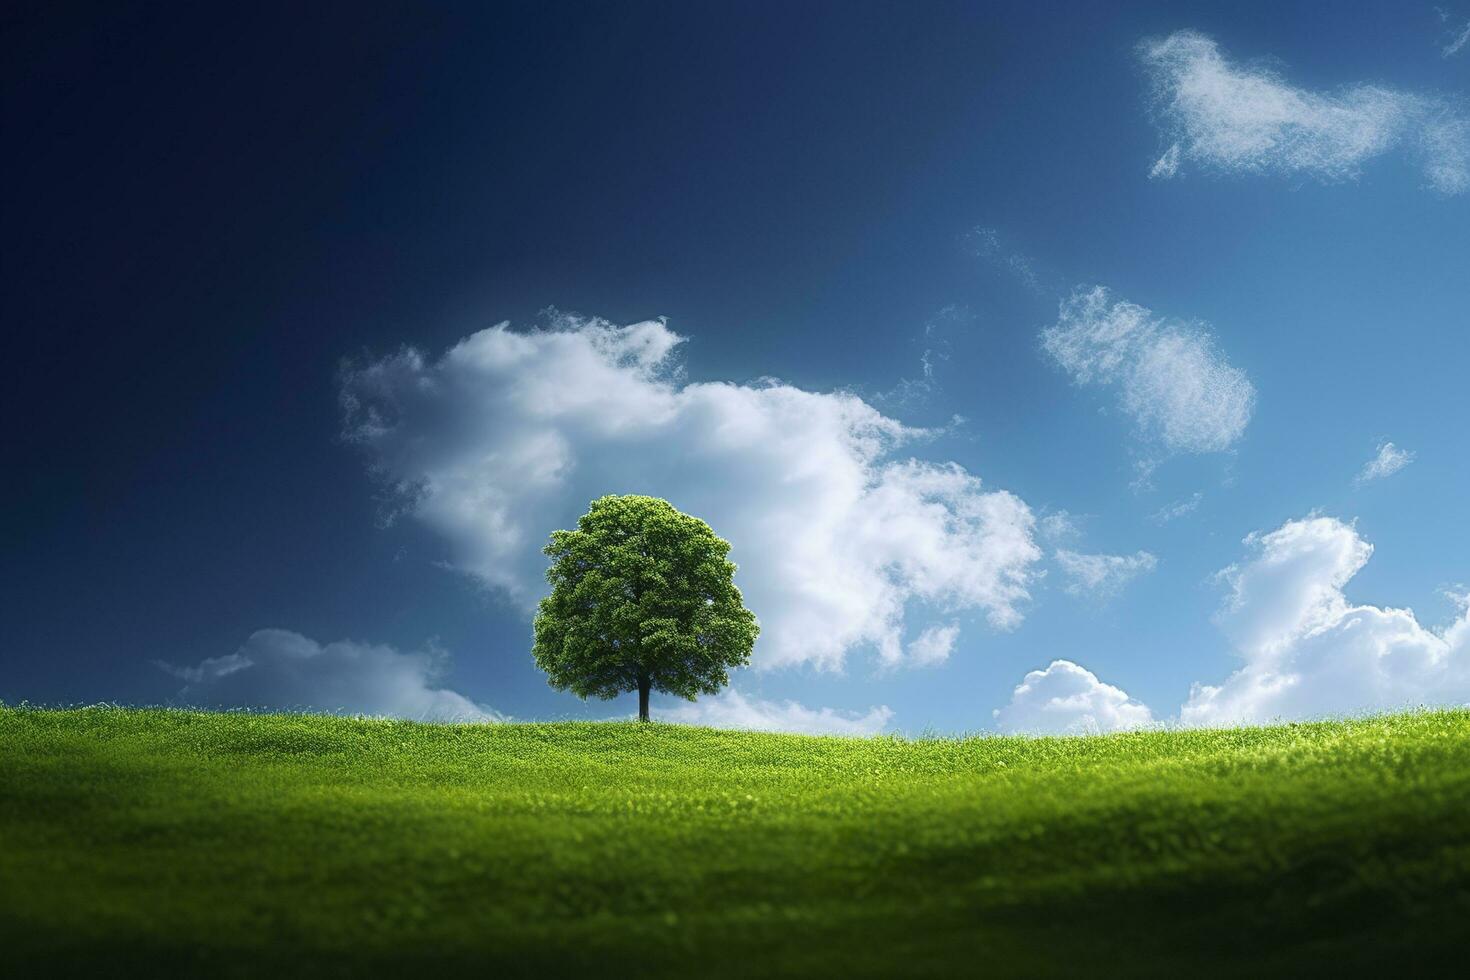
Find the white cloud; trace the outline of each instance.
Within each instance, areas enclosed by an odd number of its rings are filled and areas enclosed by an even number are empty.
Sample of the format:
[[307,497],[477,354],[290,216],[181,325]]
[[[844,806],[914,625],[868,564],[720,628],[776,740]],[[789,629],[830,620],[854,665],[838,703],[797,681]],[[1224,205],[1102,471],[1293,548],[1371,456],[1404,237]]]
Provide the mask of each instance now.
[[1014,278],[1032,293],[1041,294],[1045,291],[1032,258],[1003,242],[999,232],[995,227],[975,227],[968,237],[975,255],[985,259]]
[[1228,450],[1242,435],[1253,412],[1255,390],[1244,373],[1224,360],[1205,324],[1165,320],[1142,306],[1113,298],[1105,286],[1079,289],[1060,304],[1057,323],[1042,332],[1042,349],[1070,374],[1077,384],[1119,385],[1121,408],[1133,418],[1141,434],[1173,451],[1197,453]]
[[1151,80],[1157,115],[1172,146],[1152,169],[1151,177],[1171,178],[1185,159],[1215,172],[1305,174],[1325,180],[1355,179],[1363,163],[1400,145],[1407,145],[1435,190],[1452,195],[1470,188],[1470,125],[1457,109],[1442,99],[1371,85],[1354,85],[1328,95],[1292,86],[1267,67],[1229,62],[1213,39],[1193,31],[1181,31],[1164,38],[1145,40],[1138,48]]
[[1131,555],[1083,554],[1068,550],[1058,550],[1054,557],[1068,580],[1065,591],[1076,596],[1089,595],[1105,598],[1117,595],[1128,582],[1140,575],[1152,571],[1157,565],[1157,557],[1143,550]]
[[1159,524],[1165,524],[1185,516],[1197,510],[1203,499],[1203,492],[1196,491],[1190,498],[1177,501],[1160,509],[1152,515],[1152,519]]
[[[1453,29],[1449,36],[1449,40],[1442,49],[1442,56],[1448,58],[1456,54],[1470,42],[1470,20],[1461,27]],[[1448,22],[1448,13],[1442,10],[1440,12],[1441,20]]]
[[1091,672],[1071,661],[1055,660],[1044,670],[1030,671],[1015,689],[1010,704],[993,712],[997,725],[1003,732],[1038,734],[1091,734],[1133,729],[1151,724],[1153,720],[1150,708],[1131,698],[1121,689],[1102,682]]
[[1064,508],[1049,514],[1039,519],[1038,524],[1038,530],[1042,538],[1052,542],[1058,542],[1071,539],[1079,535],[1078,519]]
[[1131,490],[1136,493],[1150,492],[1155,489],[1153,482],[1154,473],[1162,463],[1161,459],[1151,453],[1140,458],[1136,458],[1133,464],[1134,478],[1129,485]]
[[926,629],[913,641],[908,645],[908,656],[910,661],[917,665],[932,665],[945,662],[951,654],[960,631],[959,626],[953,623],[945,626],[933,626]]
[[1181,712],[1182,722],[1199,726],[1251,723],[1470,701],[1470,600],[1460,618],[1444,632],[1423,628],[1411,610],[1351,604],[1341,589],[1370,558],[1373,549],[1351,526],[1335,519],[1315,515],[1289,522],[1269,534],[1248,536],[1249,559],[1220,573],[1232,591],[1218,619],[1246,663],[1219,686],[1196,685]]
[[873,401],[894,408],[908,408],[926,404],[941,389],[936,368],[938,364],[950,358],[951,343],[948,334],[968,328],[973,323],[973,316],[968,309],[951,303],[940,309],[925,322],[919,341],[924,346],[919,360],[920,366],[919,376],[902,378],[894,388],[874,395]]
[[1399,449],[1392,441],[1381,443],[1374,458],[1366,463],[1355,479],[1356,483],[1360,484],[1392,475],[1402,469],[1414,460],[1415,454],[1411,451]]
[[673,707],[656,711],[659,720],[707,727],[820,735],[872,736],[883,732],[894,713],[886,706],[871,707],[866,713],[842,712],[829,708],[811,709],[791,700],[779,701],[748,698],[735,689],[729,689],[717,696],[692,703],[682,702]]
[[1174,177],[1178,172],[1181,149],[1180,144],[1174,142],[1155,163],[1151,169],[1149,176],[1153,179],[1168,179]]
[[424,720],[471,722],[497,720],[501,717],[453,691],[434,686],[450,665],[448,655],[431,645],[427,650],[403,653],[387,646],[341,641],[323,645],[287,629],[256,630],[234,654],[206,659],[191,668],[158,664],[187,683],[178,697],[188,704],[204,707],[233,707],[343,712]]
[[504,591],[528,610],[544,588],[542,546],[550,530],[572,526],[591,499],[606,493],[650,493],[705,519],[732,544],[738,581],[763,628],[752,662],[761,668],[804,663],[839,669],[849,649],[870,644],[889,665],[904,661],[902,637],[920,616],[981,610],[995,629],[1018,626],[1041,553],[1033,539],[1034,517],[1024,501],[1006,491],[988,490],[961,466],[904,459],[897,452],[929,434],[900,424],[849,393],[813,393],[782,384],[684,383],[669,363],[681,338],[657,321],[618,327],[601,320],[561,317],[551,329],[520,334],[501,325],[468,336],[435,361],[413,349],[345,371],[342,386],[347,436],[366,450],[373,469],[412,515],[446,539],[453,565]]

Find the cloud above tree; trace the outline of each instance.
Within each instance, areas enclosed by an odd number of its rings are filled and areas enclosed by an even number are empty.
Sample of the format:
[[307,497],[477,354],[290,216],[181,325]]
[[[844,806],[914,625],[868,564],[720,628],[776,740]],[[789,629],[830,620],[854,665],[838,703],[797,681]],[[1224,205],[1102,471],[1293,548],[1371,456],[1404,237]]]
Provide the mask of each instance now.
[[[958,464],[922,461],[905,454],[933,434],[901,424],[849,393],[815,393],[772,381],[750,384],[685,381],[672,356],[683,339],[659,320],[620,326],[596,319],[560,316],[546,329],[520,333],[502,323],[469,336],[435,359],[413,348],[346,368],[340,385],[347,438],[359,446],[399,509],[443,537],[450,563],[529,609],[544,587],[541,548],[550,530],[570,526],[590,500],[608,492],[656,495],[707,521],[732,544],[738,584],[763,626],[752,664],[765,668],[798,664],[838,669],[853,648],[872,647],[886,664],[906,663],[905,646],[960,611],[980,612],[994,629],[1009,630],[1021,623],[1041,556],[1030,508],[1014,494],[986,487]],[[916,648],[932,660],[940,649],[932,634]]]

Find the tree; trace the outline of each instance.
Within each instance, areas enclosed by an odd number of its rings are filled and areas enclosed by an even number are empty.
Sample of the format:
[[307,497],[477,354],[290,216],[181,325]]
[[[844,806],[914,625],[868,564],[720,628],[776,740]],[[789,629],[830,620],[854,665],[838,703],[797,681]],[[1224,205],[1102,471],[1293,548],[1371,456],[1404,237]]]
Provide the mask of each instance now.
[[727,557],[730,546],[702,520],[682,513],[662,499],[635,495],[611,496],[594,500],[574,531],[555,530],[544,552],[552,560],[546,576],[552,591],[541,601],[534,625],[534,658],[552,687],[585,697],[612,698],[625,691],[638,690],[640,720],[649,721],[649,696],[651,689],[693,700],[700,694],[713,694],[728,683],[728,669],[748,664],[759,626],[732,580],[736,567]]

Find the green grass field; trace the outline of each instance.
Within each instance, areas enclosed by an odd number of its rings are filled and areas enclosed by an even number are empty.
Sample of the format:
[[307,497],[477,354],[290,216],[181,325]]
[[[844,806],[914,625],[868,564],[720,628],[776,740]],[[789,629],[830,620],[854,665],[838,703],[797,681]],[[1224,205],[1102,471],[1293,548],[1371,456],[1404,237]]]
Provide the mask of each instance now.
[[317,716],[217,714],[157,710],[0,708],[0,963],[10,974],[333,975],[468,968],[487,976],[570,974],[720,976],[1376,974],[1462,965],[1470,947],[1470,712],[1437,712],[1259,729],[1141,733],[1092,738],[846,739],[767,735],[629,723],[451,726]]

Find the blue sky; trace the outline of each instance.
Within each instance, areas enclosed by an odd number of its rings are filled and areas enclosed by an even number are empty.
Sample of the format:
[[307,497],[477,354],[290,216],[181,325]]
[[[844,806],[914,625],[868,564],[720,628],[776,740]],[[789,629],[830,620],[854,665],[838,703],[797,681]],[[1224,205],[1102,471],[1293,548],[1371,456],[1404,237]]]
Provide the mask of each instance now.
[[549,689],[528,655],[538,543],[605,491],[660,493],[727,535],[764,635],[729,696],[691,707],[655,701],[667,718],[819,731],[1097,730],[1161,721],[1221,723],[1470,699],[1464,583],[1470,583],[1470,273],[1470,46],[1457,47],[1470,7],[1134,4],[1126,13],[1073,4],[818,4],[729,7],[690,4],[343,7],[21,13],[8,33],[5,84],[3,319],[9,348],[0,699],[308,706],[420,716],[613,717],[633,702],[582,702]]

